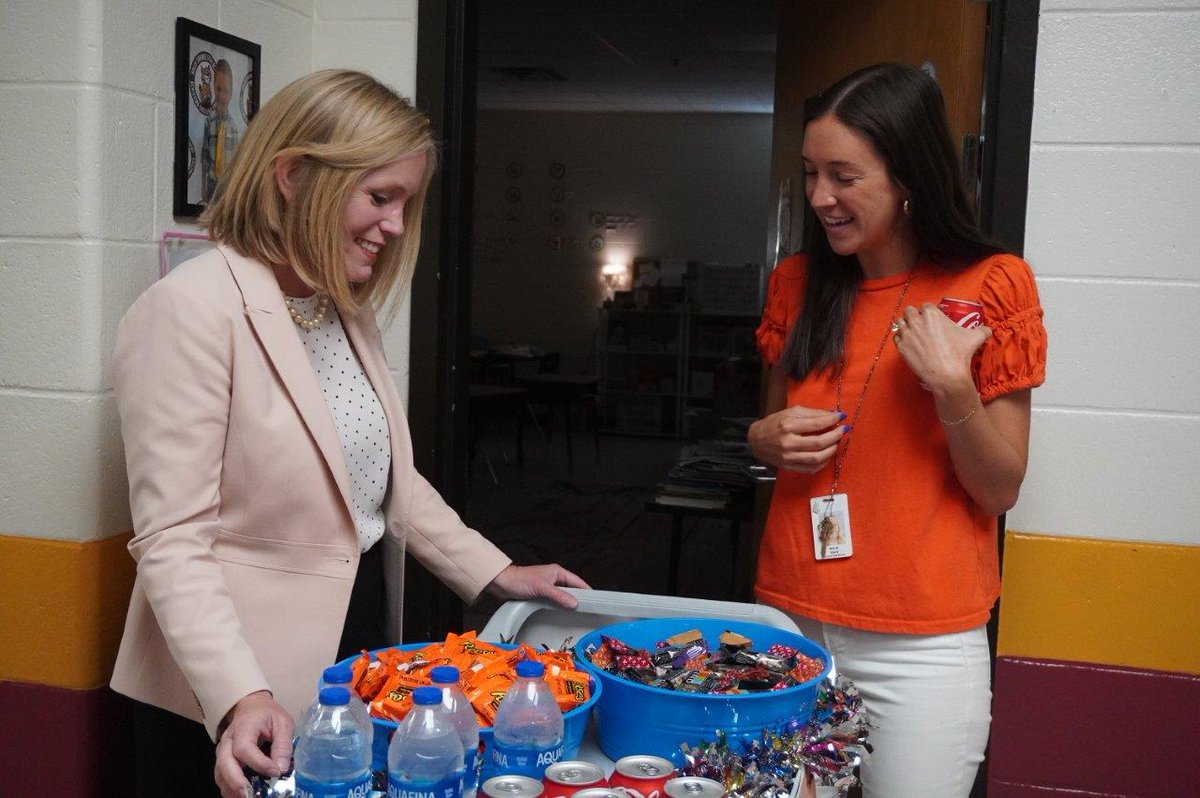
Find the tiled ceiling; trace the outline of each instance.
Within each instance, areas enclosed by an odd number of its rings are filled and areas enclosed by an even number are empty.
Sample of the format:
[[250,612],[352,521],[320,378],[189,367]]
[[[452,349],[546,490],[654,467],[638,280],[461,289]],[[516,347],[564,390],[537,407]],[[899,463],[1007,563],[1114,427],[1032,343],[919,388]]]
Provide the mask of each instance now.
[[773,113],[777,0],[481,0],[478,45],[478,106],[483,109],[720,113]]

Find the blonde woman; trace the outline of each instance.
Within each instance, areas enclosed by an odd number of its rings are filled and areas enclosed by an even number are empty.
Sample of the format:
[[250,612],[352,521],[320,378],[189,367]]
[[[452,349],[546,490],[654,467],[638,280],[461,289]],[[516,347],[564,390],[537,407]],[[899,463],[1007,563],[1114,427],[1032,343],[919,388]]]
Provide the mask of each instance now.
[[242,768],[276,776],[288,766],[295,720],[311,700],[321,668],[351,651],[396,642],[384,633],[384,618],[399,619],[405,550],[469,602],[485,590],[504,598],[548,597],[569,608],[575,601],[557,586],[587,587],[577,576],[556,565],[520,567],[463,523],[413,467],[411,443],[400,397],[389,374],[373,309],[407,290],[419,246],[423,206],[437,157],[427,118],[388,88],[362,73],[329,70],[299,79],[273,96],[248,127],[233,163],[201,221],[217,248],[180,266],[136,300],[120,325],[114,356],[114,380],[127,458],[137,578],[111,686],[136,700],[139,795],[168,795],[214,781],[222,796],[242,796],[248,788]]

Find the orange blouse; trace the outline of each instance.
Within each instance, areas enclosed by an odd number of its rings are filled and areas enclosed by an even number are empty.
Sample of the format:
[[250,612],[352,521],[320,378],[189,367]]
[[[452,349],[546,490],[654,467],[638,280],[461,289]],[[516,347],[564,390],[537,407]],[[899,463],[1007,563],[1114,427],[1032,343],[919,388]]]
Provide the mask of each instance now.
[[[955,478],[946,439],[932,399],[890,343],[884,348],[850,437],[855,441],[842,467],[838,493],[847,493],[853,548],[849,559],[815,560],[808,500],[831,492],[832,465],[814,474],[779,471],[760,551],[756,588],[757,599],[818,620],[872,631],[915,634],[962,632],[985,622],[999,593],[996,518],[981,511]],[[1017,256],[1002,254],[989,257],[957,273],[926,262],[917,266],[903,304],[918,306],[951,297],[982,303],[984,321],[994,332],[973,359],[973,374],[983,402],[1044,383],[1047,340],[1035,282],[1029,266]],[[880,340],[888,329],[906,274],[860,282],[847,333],[841,409],[852,415]],[[807,270],[803,255],[782,261],[773,272],[757,340],[765,361],[775,366],[802,306]],[[787,405],[835,409],[837,378],[829,370],[787,384]]]

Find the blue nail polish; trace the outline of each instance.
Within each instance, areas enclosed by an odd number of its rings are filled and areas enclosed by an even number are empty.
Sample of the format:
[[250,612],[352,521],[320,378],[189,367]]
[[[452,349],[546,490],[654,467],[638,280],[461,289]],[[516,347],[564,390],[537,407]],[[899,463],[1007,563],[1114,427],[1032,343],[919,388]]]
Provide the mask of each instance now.
[[852,426],[850,425],[844,425],[843,428],[844,433],[850,433],[852,430]]
[[847,416],[846,412],[842,411],[841,413],[840,411],[840,420],[844,420]]

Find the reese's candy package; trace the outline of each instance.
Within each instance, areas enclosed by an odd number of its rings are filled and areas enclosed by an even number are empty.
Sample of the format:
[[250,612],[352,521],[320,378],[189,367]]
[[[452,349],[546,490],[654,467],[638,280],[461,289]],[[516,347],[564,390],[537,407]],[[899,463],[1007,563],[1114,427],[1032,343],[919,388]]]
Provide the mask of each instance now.
[[567,712],[576,708],[588,700],[590,692],[589,678],[587,674],[579,671],[563,671],[556,675],[547,675],[545,679],[551,690],[561,710]]
[[485,675],[476,679],[472,679],[464,688],[464,692],[476,712],[486,723],[481,725],[491,726],[494,722],[496,713],[503,698],[508,689],[516,680],[508,670],[491,670]]
[[368,702],[375,698],[386,682],[391,671],[381,660],[372,661],[370,654],[365,651],[355,661],[352,666],[352,673],[353,677],[352,686],[359,697]]
[[372,715],[398,722],[402,721],[412,707],[411,693],[418,687],[425,686],[429,681],[415,678],[406,673],[394,672],[377,697],[370,703],[369,710]]
[[455,666],[460,674],[460,684],[475,710],[480,726],[491,726],[500,702],[508,688],[515,680],[514,670],[517,662],[526,659],[535,659],[545,665],[547,681],[564,711],[569,711],[590,698],[590,682],[588,676],[577,669],[572,655],[566,651],[540,651],[526,644],[512,650],[478,640],[476,632],[448,635],[444,642],[427,644],[418,649],[385,649],[374,655],[364,651],[352,664],[353,688],[368,703],[371,714],[376,717],[399,721],[411,709],[411,693],[416,687],[430,684],[429,672],[436,666],[446,664]]

